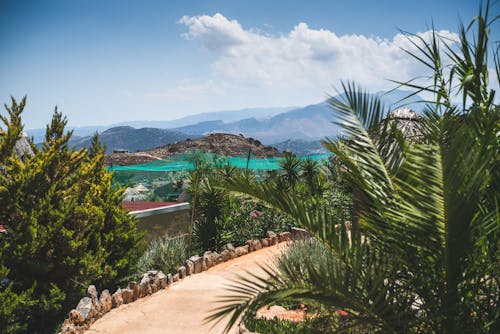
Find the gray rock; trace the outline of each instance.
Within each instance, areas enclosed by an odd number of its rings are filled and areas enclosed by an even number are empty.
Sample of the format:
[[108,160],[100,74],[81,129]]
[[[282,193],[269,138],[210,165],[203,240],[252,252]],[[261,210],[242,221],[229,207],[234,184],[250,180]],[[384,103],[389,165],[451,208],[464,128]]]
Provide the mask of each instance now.
[[140,289],[140,298],[142,298],[150,294],[151,294],[151,287],[149,283],[149,281],[142,281],[142,279],[139,287]]
[[134,293],[132,289],[127,288],[125,289],[121,289],[122,299],[124,304],[126,304],[131,303],[134,299],[133,300],[133,295]]
[[194,274],[194,263],[192,261],[188,260],[186,260],[185,264],[186,272],[186,276],[190,276],[190,275]]
[[108,312],[112,309],[113,305],[112,304],[112,298],[108,290],[107,289],[102,291],[100,296],[101,312],[104,314]]
[[94,313],[93,310],[93,306],[92,299],[89,297],[83,297],[79,302],[77,306],[76,311],[80,313],[86,322],[87,321],[92,317]]
[[133,301],[138,300],[136,299],[140,298],[140,288],[138,283],[134,281],[132,281],[128,284],[128,288],[132,290],[133,292],[133,298],[132,296]]
[[154,282],[150,284],[151,293],[153,293],[157,292],[160,288],[160,286],[156,283]]
[[139,283],[139,298],[143,298],[151,294],[151,286],[149,285],[149,281],[141,281],[141,283]]
[[160,289],[165,289],[167,286],[167,277],[164,273],[160,271],[158,274],[159,288]]
[[199,273],[202,271],[202,264],[203,260],[201,256],[196,255],[189,258],[189,261],[193,262],[194,268],[193,267],[193,272],[194,274]]
[[174,282],[178,282],[179,280],[179,274],[177,273],[172,276],[172,281]]
[[180,266],[182,267],[179,267],[177,272],[178,274],[178,279],[184,279],[186,276],[186,271],[187,271],[185,266]]
[[122,296],[121,289],[118,289],[112,296],[112,304],[113,308],[119,307],[119,306],[123,304],[123,300]]
[[167,274],[167,286],[171,285],[173,282],[173,278],[172,274],[168,273],[170,274]]
[[209,270],[207,269],[211,268],[214,264],[212,260],[212,252],[208,251],[204,253],[203,258],[202,267],[202,271]]
[[98,293],[96,287],[94,285],[90,285],[87,290],[87,296],[91,298],[93,301],[97,301],[98,299]]

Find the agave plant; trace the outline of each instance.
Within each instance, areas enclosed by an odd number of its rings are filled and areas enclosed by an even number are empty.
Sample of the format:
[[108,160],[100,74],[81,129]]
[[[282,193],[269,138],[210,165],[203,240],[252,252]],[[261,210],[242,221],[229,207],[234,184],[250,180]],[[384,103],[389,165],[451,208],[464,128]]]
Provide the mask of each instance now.
[[[489,28],[496,18],[488,22],[488,4],[468,27],[461,25],[458,46],[433,32],[430,40],[415,36],[407,36],[419,52],[410,55],[431,69],[430,84],[420,85],[416,81],[400,82],[404,86],[433,94],[434,99],[427,101],[421,123],[422,139],[411,143],[395,128],[382,120],[388,111],[378,99],[351,83],[343,84],[343,98],[329,98],[329,103],[337,117],[336,123],[343,127],[347,140],[325,140],[324,144],[345,167],[343,172],[353,188],[359,228],[347,232],[344,225],[336,225],[323,206],[310,204],[320,200],[313,198],[306,202],[291,191],[277,190],[269,184],[256,182],[251,176],[239,176],[227,182],[228,190],[249,194],[293,217],[298,224],[309,231],[327,252],[328,258],[304,257],[301,268],[281,266],[279,270],[266,268],[267,277],[242,278],[229,289],[230,294],[220,300],[225,303],[208,318],[214,320],[230,315],[227,331],[238,321],[263,306],[286,301],[318,303],[332,310],[344,309],[350,316],[349,326],[366,328],[375,333],[500,333],[500,192],[500,107],[494,104],[495,91],[488,89]],[[462,99],[460,108],[452,103],[454,93]],[[498,79],[498,48],[494,53]]]

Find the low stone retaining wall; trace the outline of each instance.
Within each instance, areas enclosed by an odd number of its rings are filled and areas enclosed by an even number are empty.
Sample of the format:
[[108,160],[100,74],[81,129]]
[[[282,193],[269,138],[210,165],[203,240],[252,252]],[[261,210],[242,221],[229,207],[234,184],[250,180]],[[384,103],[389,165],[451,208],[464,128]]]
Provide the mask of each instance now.
[[62,325],[60,334],[82,334],[91,324],[114,308],[130,303],[164,289],[188,276],[205,271],[218,264],[247,254],[254,251],[283,242],[288,242],[294,240],[302,239],[310,236],[306,230],[293,227],[291,232],[285,232],[277,234],[271,231],[267,231],[267,237],[257,240],[248,240],[244,246],[235,247],[231,244],[227,244],[226,249],[220,253],[208,251],[203,254],[203,256],[195,255],[186,260],[184,265],[179,267],[174,275],[168,273],[167,275],[160,271],[150,271],[143,274],[140,282],[133,281],[129,283],[127,287],[117,289],[112,295],[107,289],[102,291],[99,297],[95,285],[90,285],[87,290],[87,296],[81,299],[75,309],[71,310]]

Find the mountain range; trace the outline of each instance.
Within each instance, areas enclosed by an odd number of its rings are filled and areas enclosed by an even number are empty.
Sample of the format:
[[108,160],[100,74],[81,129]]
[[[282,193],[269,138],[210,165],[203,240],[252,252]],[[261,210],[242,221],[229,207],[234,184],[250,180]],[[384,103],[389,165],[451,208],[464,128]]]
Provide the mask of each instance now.
[[[101,141],[106,144],[109,152],[115,149],[126,149],[132,152],[161,146],[190,138],[196,138],[213,133],[224,133],[239,134],[257,139],[268,145],[273,145],[287,150],[298,151],[306,151],[312,154],[322,149],[318,144],[318,140],[328,137],[334,138],[339,134],[340,128],[332,123],[334,119],[334,115],[326,102],[298,108],[258,108],[206,113],[188,116],[172,121],[134,121],[121,123],[106,127],[102,126],[74,128],[74,135],[69,145],[77,147],[89,146],[92,133],[99,132]],[[402,99],[407,96],[410,92],[396,90],[389,92],[376,92],[386,105],[395,106]],[[418,112],[420,106],[416,102],[422,98],[414,96],[404,105]],[[33,136],[36,142],[40,142],[44,129],[28,130],[28,136]]]

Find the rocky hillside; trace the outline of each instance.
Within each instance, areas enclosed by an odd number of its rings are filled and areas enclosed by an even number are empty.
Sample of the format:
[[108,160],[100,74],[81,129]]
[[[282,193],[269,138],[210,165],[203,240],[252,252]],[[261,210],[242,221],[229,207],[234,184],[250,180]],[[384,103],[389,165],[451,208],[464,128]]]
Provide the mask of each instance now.
[[[100,142],[106,145],[107,153],[111,153],[116,149],[124,149],[132,152],[144,150],[179,141],[199,136],[188,135],[180,132],[171,130],[154,128],[142,128],[138,129],[128,126],[121,126],[108,129],[99,134]],[[83,137],[73,137],[70,141],[69,145],[78,148],[90,146],[92,137],[90,136]]]
[[252,138],[246,138],[241,135],[237,135],[221,133],[214,133],[198,139],[190,139],[148,150],[132,153],[114,153],[106,156],[106,164],[125,165],[129,165],[148,162],[183,153],[193,150],[201,150],[206,152],[229,156],[245,156],[250,148],[252,154],[257,157],[277,157],[282,156],[282,153],[273,147],[263,145],[260,141]]

